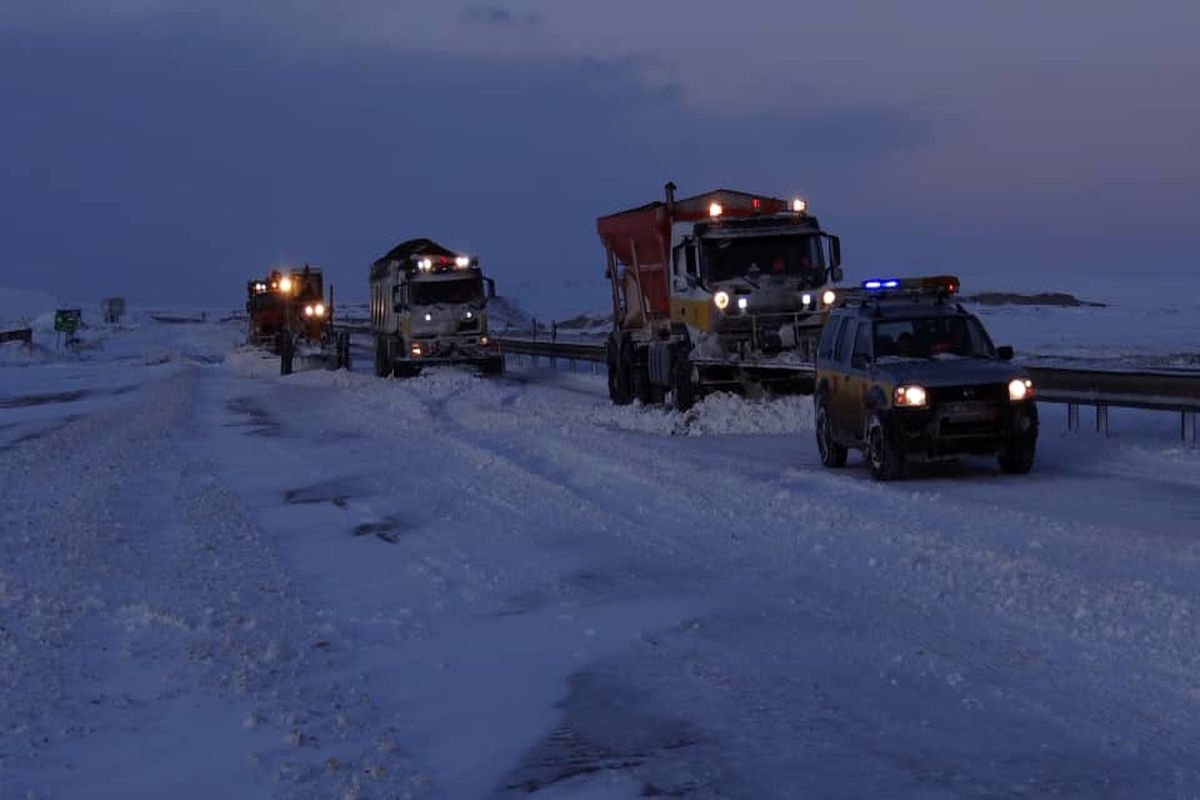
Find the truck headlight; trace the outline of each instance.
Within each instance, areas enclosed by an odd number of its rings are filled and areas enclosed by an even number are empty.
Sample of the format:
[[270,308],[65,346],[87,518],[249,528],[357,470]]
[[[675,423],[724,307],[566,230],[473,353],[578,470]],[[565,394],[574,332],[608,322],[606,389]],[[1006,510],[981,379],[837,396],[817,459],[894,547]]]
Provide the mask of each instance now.
[[433,318],[432,317],[431,313],[426,313],[424,316],[424,320],[427,322],[431,322]]
[[748,298],[744,296],[740,296],[737,301],[737,305],[740,310],[746,310],[748,306]]
[[1033,384],[1031,380],[1027,379],[1014,379],[1008,383],[1008,390],[1010,401],[1017,402],[1029,399],[1033,394]]
[[833,290],[826,290],[822,295],[822,301],[825,306],[832,306],[838,297]]
[[724,310],[729,306],[730,300],[730,295],[724,290],[716,292],[713,296],[713,301],[716,307],[720,310]]
[[304,315],[309,317],[313,316],[314,312],[314,307],[311,305],[306,305],[303,311]]
[[315,316],[319,317],[323,317],[326,313],[326,309],[323,304],[317,303],[313,308],[313,312]]
[[895,388],[894,399],[895,405],[900,407],[917,408],[925,407],[927,403],[927,394],[925,389],[918,385],[902,385]]

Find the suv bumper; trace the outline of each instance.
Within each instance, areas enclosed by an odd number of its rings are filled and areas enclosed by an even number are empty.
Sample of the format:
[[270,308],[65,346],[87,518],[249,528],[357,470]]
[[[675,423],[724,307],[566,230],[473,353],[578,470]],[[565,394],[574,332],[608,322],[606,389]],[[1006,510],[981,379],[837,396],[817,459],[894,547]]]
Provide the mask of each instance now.
[[909,458],[933,460],[968,455],[994,455],[1006,452],[1015,440],[1036,438],[1038,430],[1038,417],[1036,403],[1029,401],[1018,403],[992,404],[960,404],[953,406],[918,410],[894,409],[891,414],[891,433]]

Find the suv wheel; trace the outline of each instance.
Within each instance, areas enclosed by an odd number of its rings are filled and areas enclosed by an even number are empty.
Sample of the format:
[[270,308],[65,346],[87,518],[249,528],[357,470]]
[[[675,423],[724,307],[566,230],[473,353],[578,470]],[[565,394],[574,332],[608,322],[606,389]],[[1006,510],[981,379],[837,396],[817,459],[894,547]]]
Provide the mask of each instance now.
[[822,400],[818,404],[816,416],[816,438],[821,461],[824,466],[832,468],[839,468],[845,466],[847,459],[847,448],[837,443],[834,439],[826,403]]
[[880,481],[892,481],[903,477],[905,469],[904,455],[894,444],[889,437],[884,421],[877,415],[872,415],[867,427],[866,446],[866,453],[869,469],[873,478]]
[[1021,436],[1012,438],[1006,451],[998,456],[999,464],[1002,472],[1006,474],[1027,474],[1031,469],[1034,462],[1036,450],[1036,437],[1028,436]]

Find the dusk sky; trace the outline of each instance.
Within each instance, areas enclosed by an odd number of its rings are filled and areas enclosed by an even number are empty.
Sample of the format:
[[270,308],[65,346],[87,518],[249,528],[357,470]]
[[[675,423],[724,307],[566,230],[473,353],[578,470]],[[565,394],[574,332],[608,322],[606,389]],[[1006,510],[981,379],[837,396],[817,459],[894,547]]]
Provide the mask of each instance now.
[[136,302],[239,306],[246,280],[278,264],[314,263],[325,267],[343,296],[365,297],[367,264],[402,239],[425,235],[479,255],[501,289],[542,314],[607,306],[595,216],[658,199],[668,179],[685,195],[719,186],[807,199],[826,228],[842,236],[848,280],[880,273],[956,272],[978,286],[1016,288],[1031,276],[1039,288],[1078,287],[1089,276],[1190,275],[1200,261],[1200,48],[1200,4],[1189,2],[886,0],[832,3],[631,0],[479,3],[367,0],[246,3],[242,0],[5,0],[0,6],[0,284],[85,299],[121,293]]

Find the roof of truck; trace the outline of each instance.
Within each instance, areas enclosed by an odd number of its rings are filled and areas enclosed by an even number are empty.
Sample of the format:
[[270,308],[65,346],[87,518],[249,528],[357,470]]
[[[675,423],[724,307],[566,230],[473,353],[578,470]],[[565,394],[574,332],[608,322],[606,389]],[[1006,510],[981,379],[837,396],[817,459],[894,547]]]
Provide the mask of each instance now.
[[[753,209],[756,213],[770,214],[787,211],[789,207],[788,202],[783,199],[721,188],[717,188],[694,196],[674,199],[675,219],[704,219],[709,217],[709,205],[715,201],[730,210],[741,209],[750,209],[753,201],[759,200],[761,207]],[[606,215],[598,219],[604,220],[629,214],[634,214],[667,207],[666,200],[658,200],[651,203]]]
[[393,260],[404,261],[416,255],[441,256],[451,257],[457,255],[454,251],[449,250],[431,239],[425,238],[416,238],[402,242],[391,249],[383,256],[376,260],[375,264],[381,263]]

